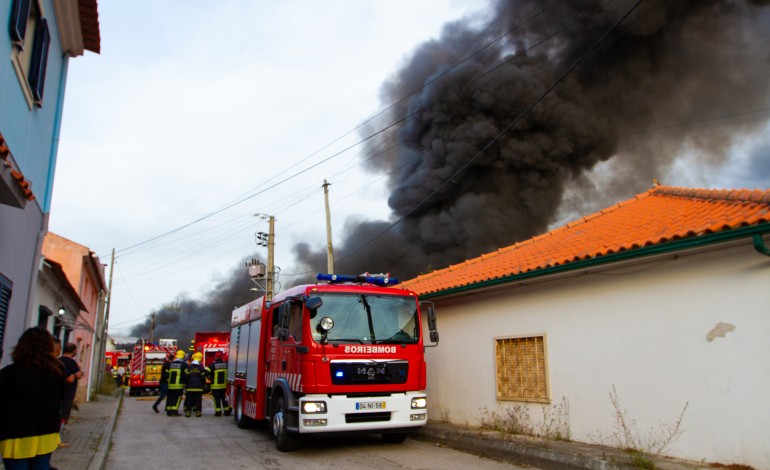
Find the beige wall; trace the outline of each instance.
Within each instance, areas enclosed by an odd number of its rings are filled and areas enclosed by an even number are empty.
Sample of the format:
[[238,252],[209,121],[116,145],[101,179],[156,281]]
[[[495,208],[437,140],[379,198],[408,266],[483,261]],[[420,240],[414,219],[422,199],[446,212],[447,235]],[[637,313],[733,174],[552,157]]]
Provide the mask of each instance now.
[[[572,440],[610,444],[615,421],[609,392],[615,387],[618,401],[640,434],[662,435],[661,423],[674,424],[688,402],[681,428],[685,431],[671,446],[667,454],[688,459],[752,465],[756,468],[770,468],[770,405],[770,257],[759,254],[748,243],[738,247],[626,265],[620,269],[598,273],[582,273],[481,296],[468,296],[460,301],[436,301],[441,342],[437,348],[427,348],[430,418],[446,418],[455,423],[477,425],[491,412],[503,415],[518,403],[496,400],[494,338],[544,334],[546,338],[552,408],[568,404],[567,420]],[[707,335],[719,322],[733,325],[735,329],[708,342]],[[527,404],[533,421],[543,418],[543,405]]]

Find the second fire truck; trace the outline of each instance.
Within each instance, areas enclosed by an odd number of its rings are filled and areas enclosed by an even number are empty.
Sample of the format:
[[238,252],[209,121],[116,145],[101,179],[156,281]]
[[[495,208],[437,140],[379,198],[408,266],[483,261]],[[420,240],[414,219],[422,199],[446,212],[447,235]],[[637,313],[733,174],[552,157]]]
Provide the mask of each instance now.
[[301,434],[338,433],[380,433],[386,442],[402,442],[408,434],[427,424],[426,368],[424,353],[423,314],[427,322],[431,347],[438,343],[434,307],[428,302],[420,303],[414,292],[390,287],[398,281],[384,276],[344,276],[319,274],[318,278],[322,283],[298,286],[278,294],[271,302],[262,297],[233,311],[228,365],[228,395],[238,427],[246,427],[254,420],[268,420],[277,448],[284,452],[297,448]]
[[144,340],[140,340],[135,344],[131,359],[129,384],[129,396],[139,395],[146,391],[154,392],[159,389],[161,370],[164,361],[169,354],[173,357],[177,350],[177,341],[174,339],[161,339],[156,343]]

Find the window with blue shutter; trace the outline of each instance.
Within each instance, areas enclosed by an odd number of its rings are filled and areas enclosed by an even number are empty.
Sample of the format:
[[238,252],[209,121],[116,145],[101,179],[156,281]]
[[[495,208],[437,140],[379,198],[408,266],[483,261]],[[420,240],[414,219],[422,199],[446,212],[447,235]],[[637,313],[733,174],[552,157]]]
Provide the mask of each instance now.
[[12,42],[20,47],[23,46],[27,24],[27,20],[30,14],[31,0],[13,0],[12,6],[11,17],[9,25],[9,31]]
[[39,106],[43,96],[48,51],[50,44],[50,35],[46,19],[40,19],[36,27],[29,73],[28,80],[35,101]]
[[12,282],[0,274],[0,360],[2,357],[3,351],[2,349],[4,338],[5,325],[10,307],[10,302],[12,291]]
[[30,108],[42,106],[48,55],[51,39],[51,35],[47,21],[44,17],[44,11],[40,0],[13,0],[9,25],[9,36],[14,45],[11,60],[20,83],[25,98]]

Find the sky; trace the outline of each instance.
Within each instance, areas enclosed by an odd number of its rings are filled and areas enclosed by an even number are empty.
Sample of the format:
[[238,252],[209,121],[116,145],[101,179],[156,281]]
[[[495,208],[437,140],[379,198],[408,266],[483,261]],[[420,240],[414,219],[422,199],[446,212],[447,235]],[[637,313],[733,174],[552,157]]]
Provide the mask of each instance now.
[[[117,252],[109,332],[119,334],[163,304],[182,296],[196,297],[238,267],[245,256],[267,260],[266,248],[256,246],[255,232],[267,232],[267,222],[255,214],[275,216],[276,264],[288,273],[291,244],[301,240],[326,243],[323,182],[329,180],[332,225],[340,226],[348,215],[388,214],[382,176],[362,174],[356,160],[358,136],[350,132],[380,109],[379,88],[417,44],[437,37],[444,23],[477,11],[479,1],[439,0],[416,2],[411,0],[318,2],[314,1],[158,1],[99,2],[101,53],[71,59],[49,228],[53,232],[89,247],[108,265],[113,247]],[[245,201],[176,233],[130,250],[124,250],[190,223],[246,197]],[[318,166],[278,186],[272,184],[314,165]]]
[[[49,230],[93,249],[108,266],[116,249],[109,333],[121,336],[169,303],[210,298],[233,278],[246,278],[246,259],[267,260],[266,248],[257,245],[256,232],[267,232],[266,216],[274,216],[279,289],[308,274],[327,250],[323,184],[328,179],[334,249],[347,254],[393,220],[406,221],[367,249],[367,256],[352,265],[373,272],[414,273],[399,256],[415,260],[418,266],[443,267],[417,243],[412,253],[401,246],[413,236],[436,237],[436,251],[452,264],[525,238],[633,196],[649,188],[654,177],[666,185],[724,188],[770,188],[769,96],[768,15],[762,0],[739,2],[740,7],[717,15],[703,1],[685,14],[673,6],[664,16],[633,7],[633,0],[615,0],[583,30],[566,21],[559,41],[517,63],[473,56],[456,74],[488,68],[479,79],[437,81],[452,61],[494,39],[496,31],[514,31],[505,18],[532,19],[516,39],[494,49],[499,57],[554,37],[545,29],[570,16],[572,5],[540,13],[538,2],[498,3],[460,0],[218,1],[99,2],[101,53],[71,59],[70,63]],[[620,18],[626,10],[634,13],[612,39],[560,82],[558,77],[595,39],[584,35]],[[481,155],[489,142],[518,157],[452,176],[450,172]],[[446,134],[440,129],[456,117],[487,113],[496,117],[498,130],[510,122],[512,139],[490,132],[488,122],[466,120]],[[500,178],[533,159],[565,161],[564,168],[531,167],[512,180]],[[653,71],[632,53],[649,53],[651,36],[661,50]],[[516,115],[550,84],[558,84],[520,123]],[[404,142],[401,150],[387,150],[387,134]],[[500,214],[526,228],[519,231],[495,220]],[[421,204],[432,197],[447,210],[433,211]],[[445,180],[455,185],[421,199]],[[443,162],[423,168],[412,159]],[[509,212],[515,200],[529,209]],[[410,222],[416,206],[424,213]],[[599,150],[575,152],[580,145]],[[517,149],[539,146],[532,154]],[[677,19],[676,28],[660,18]],[[414,110],[432,109],[416,118]],[[611,55],[621,50],[623,61]]]

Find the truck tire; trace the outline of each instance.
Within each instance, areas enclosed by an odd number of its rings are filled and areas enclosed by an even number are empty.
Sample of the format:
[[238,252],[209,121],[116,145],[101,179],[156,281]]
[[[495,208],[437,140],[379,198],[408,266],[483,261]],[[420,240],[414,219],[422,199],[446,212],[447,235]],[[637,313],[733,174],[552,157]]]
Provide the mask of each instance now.
[[244,399],[241,391],[238,390],[235,401],[234,406],[234,421],[238,428],[242,429],[246,429],[251,425],[251,421],[249,417],[245,416],[243,411],[244,405]]
[[283,396],[278,396],[274,407],[271,419],[271,429],[278,451],[285,452],[296,450],[299,446],[299,436],[287,430],[287,412]]
[[383,433],[382,436],[383,441],[387,443],[396,444],[403,443],[407,437],[407,433]]

